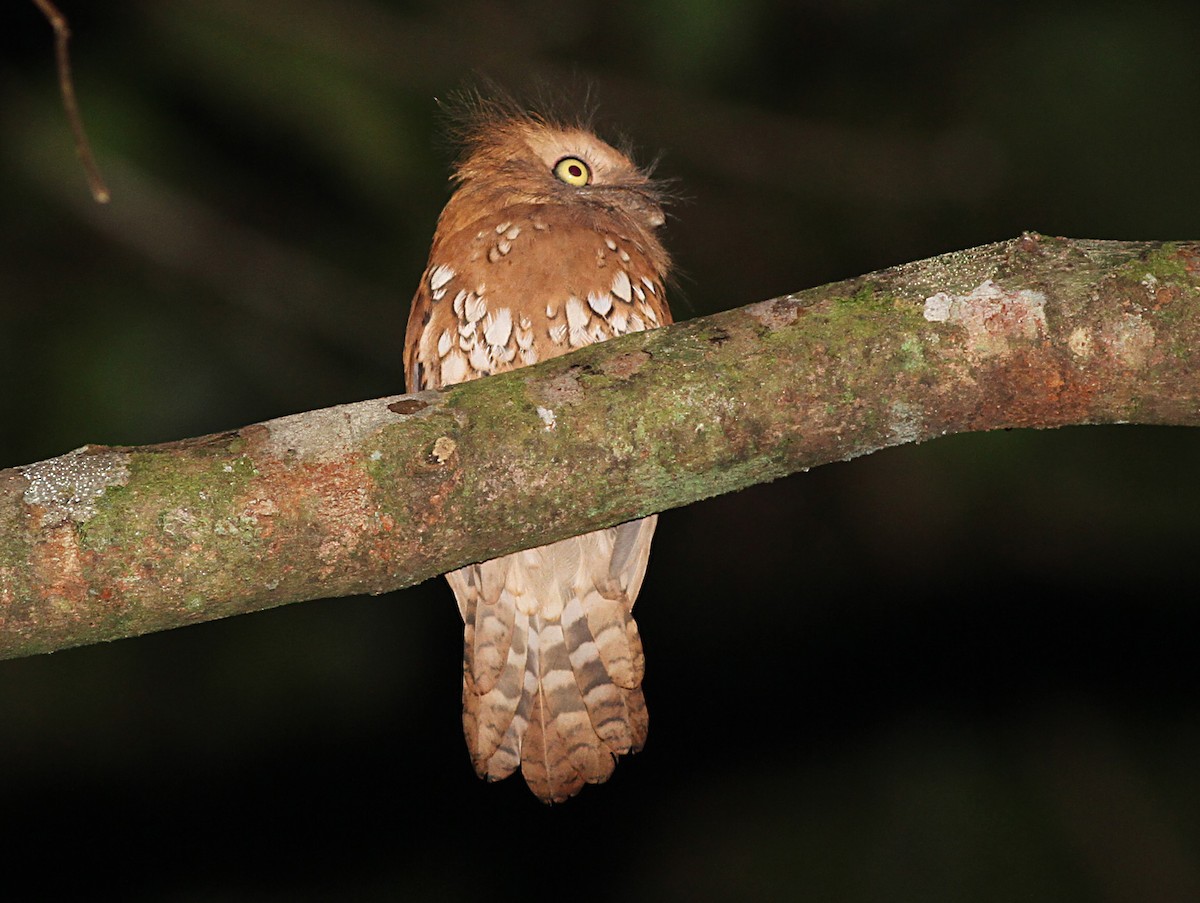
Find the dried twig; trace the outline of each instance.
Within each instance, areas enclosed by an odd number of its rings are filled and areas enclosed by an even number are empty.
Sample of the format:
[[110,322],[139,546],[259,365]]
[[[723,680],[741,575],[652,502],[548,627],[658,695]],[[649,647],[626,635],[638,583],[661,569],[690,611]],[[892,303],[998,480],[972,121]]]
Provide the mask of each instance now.
[[86,174],[91,192],[96,202],[107,203],[110,199],[110,194],[93,156],[78,107],[71,76],[68,46],[70,31],[67,20],[49,0],[34,0],[35,5],[41,10],[53,28],[56,36],[56,54],[58,75],[65,110],[75,139],[76,149]]

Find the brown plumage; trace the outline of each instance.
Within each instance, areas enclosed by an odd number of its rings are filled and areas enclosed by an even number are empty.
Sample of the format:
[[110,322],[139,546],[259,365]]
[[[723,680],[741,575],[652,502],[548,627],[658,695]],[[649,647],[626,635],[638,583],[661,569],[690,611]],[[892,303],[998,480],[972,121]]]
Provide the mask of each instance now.
[[[453,176],[456,189],[439,218],[428,263],[412,303],[406,338],[405,363],[409,391],[433,388],[535,363],[620,334],[670,323],[663,285],[671,262],[655,231],[664,223],[661,191],[627,156],[595,136],[586,126],[520,112],[507,102],[477,100],[460,134],[465,149]],[[645,661],[632,611],[645,571],[656,518],[652,517],[466,567],[447,575],[465,622],[463,724],[471,757],[479,776],[498,781],[520,768],[531,790],[545,802],[559,802],[610,776],[617,756],[642,749],[649,724],[641,688]]]

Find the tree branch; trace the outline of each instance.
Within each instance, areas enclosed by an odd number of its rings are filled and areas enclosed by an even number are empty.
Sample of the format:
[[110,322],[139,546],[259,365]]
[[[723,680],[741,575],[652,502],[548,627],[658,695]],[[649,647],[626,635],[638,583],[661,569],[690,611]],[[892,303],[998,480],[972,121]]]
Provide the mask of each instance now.
[[1200,243],[1074,241],[1028,234],[1018,239],[947,255],[587,348],[541,365],[434,392],[374,400],[286,417],[217,435],[141,448],[88,446],[49,461],[0,471],[0,657],[13,657],[149,632],[306,599],[398,589],[463,565],[891,446],[964,431],[1122,422],[1197,425],[1200,416]]

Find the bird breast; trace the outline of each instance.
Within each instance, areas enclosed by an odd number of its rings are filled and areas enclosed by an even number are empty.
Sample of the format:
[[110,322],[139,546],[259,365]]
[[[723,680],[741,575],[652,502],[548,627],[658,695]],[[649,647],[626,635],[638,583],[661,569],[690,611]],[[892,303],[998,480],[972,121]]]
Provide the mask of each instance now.
[[530,204],[507,208],[443,237],[435,246],[412,309],[424,322],[409,324],[409,335],[419,337],[409,356],[410,390],[439,387],[534,363],[615,336],[659,326],[671,322],[653,249],[614,222],[608,228],[571,210],[550,205]]

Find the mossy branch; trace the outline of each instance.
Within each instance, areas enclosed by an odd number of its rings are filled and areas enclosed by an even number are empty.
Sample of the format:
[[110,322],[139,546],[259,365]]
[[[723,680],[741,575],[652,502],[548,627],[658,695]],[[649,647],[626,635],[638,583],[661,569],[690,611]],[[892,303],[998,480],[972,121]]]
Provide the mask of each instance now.
[[307,599],[399,589],[459,566],[899,444],[965,431],[1120,422],[1196,425],[1200,420],[1200,242],[1150,243],[1079,241],[1028,234],[1017,239],[947,255],[598,345],[541,365],[436,392],[380,399],[287,417],[216,435],[141,448],[87,446],[53,460],[0,471],[0,657],[14,657],[144,633]]

